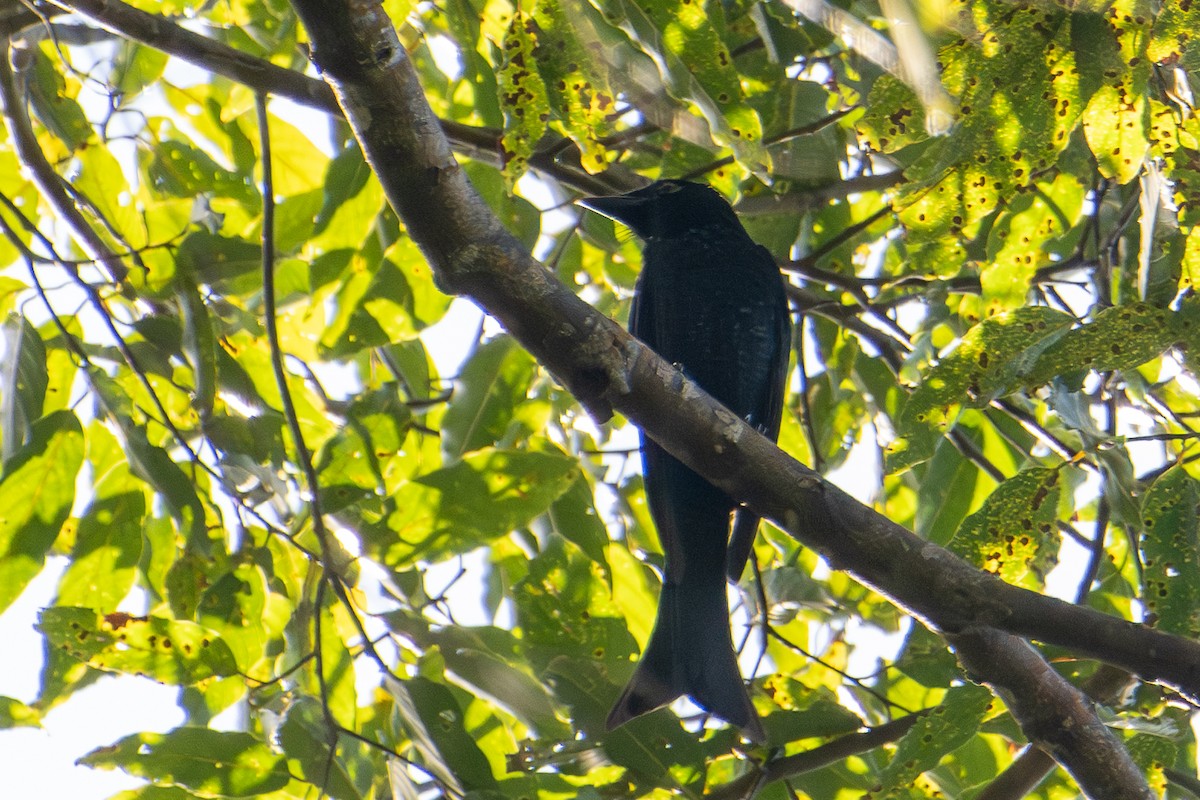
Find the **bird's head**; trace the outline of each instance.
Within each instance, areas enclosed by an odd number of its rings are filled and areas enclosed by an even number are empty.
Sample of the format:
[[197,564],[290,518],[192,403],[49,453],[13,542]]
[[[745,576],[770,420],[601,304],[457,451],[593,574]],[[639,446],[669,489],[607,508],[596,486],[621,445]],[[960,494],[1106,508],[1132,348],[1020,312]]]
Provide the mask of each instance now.
[[717,192],[707,185],[683,180],[660,180],[643,188],[623,195],[585,198],[579,201],[581,205],[627,226],[642,239],[659,239],[714,232],[742,233],[744,229],[727,201]]

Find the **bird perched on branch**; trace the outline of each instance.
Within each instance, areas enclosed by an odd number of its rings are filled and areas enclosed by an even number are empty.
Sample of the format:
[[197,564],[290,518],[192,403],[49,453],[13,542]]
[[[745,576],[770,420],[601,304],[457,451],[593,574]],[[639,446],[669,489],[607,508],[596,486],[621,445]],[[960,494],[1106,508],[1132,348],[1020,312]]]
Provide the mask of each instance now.
[[[643,265],[632,303],[629,331],[726,406],[772,439],[778,436],[789,356],[791,323],[782,277],[770,253],[750,238],[727,201],[711,187],[687,181],[662,180],[626,195],[584,199],[580,204],[624,224],[645,241]],[[682,463],[643,433],[641,438],[646,494],[665,555],[663,582],[655,626],[634,675],[607,719],[609,730],[686,695],[704,709],[741,728],[755,742],[766,738],[741,677],[731,639],[725,581],[739,579],[751,549],[760,519]]]

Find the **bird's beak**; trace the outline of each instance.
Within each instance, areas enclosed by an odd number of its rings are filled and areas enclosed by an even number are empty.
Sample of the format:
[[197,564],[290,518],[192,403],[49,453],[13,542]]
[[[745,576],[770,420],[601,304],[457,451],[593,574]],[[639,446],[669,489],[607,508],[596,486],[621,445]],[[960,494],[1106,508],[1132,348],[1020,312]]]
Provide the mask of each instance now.
[[629,224],[636,221],[644,202],[643,198],[626,195],[589,197],[578,199],[577,204],[611,219],[624,224]]

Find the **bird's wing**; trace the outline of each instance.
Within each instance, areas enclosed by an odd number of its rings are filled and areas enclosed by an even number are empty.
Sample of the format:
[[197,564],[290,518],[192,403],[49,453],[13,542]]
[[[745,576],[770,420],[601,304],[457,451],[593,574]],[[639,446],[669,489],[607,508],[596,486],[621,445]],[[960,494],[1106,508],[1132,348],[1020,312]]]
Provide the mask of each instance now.
[[[759,400],[758,406],[748,417],[748,421],[771,440],[776,442],[780,430],[790,355],[792,325],[786,293],[781,290],[771,311],[774,325],[773,338],[774,351],[772,355],[769,383]],[[729,580],[737,582],[740,578],[750,554],[759,525],[760,517],[742,505],[736,512],[727,555],[726,575]],[[773,260],[768,251],[760,247],[764,257]]]
[[772,364],[770,389],[764,399],[763,415],[756,421],[756,426],[773,441],[778,440],[785,397],[791,347],[792,327],[789,304],[785,292],[780,292],[774,312],[776,348]]
[[[686,556],[675,530],[672,504],[678,500],[671,495],[681,493],[674,480],[673,457],[660,446],[639,430],[643,463],[643,476],[647,498],[664,553],[672,563],[682,565]],[[637,282],[631,304],[628,329],[632,335],[657,352],[663,347],[658,329],[657,304],[666,299],[654,278],[654,272],[644,266]]]

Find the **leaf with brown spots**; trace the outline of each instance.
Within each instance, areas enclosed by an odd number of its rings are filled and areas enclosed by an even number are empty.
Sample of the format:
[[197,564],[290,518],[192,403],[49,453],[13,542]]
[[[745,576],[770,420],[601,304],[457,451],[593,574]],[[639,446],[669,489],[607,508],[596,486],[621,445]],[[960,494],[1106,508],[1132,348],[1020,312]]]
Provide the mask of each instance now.
[[994,704],[994,699],[990,691],[984,687],[972,684],[950,688],[939,705],[919,720],[899,742],[891,760],[879,775],[879,788],[866,796],[872,799],[909,796],[907,789],[923,773],[936,767],[943,757],[969,742],[977,734],[979,726]]
[[1068,174],[1059,174],[1052,180],[1037,184],[1038,192],[1021,193],[1001,211],[988,236],[988,262],[980,274],[985,313],[993,313],[1022,305],[1030,289],[1031,281],[1038,269],[1051,263],[1049,254],[1045,252],[1055,239],[1066,234],[1080,218],[1085,198],[1085,188],[1077,178]]
[[1158,628],[1191,638],[1200,637],[1200,506],[1200,484],[1182,468],[1176,466],[1159,477],[1146,493],[1142,505],[1143,532],[1140,542],[1143,563],[1142,580],[1142,601]]
[[1008,583],[1036,591],[1043,589],[1045,574],[1056,564],[1060,538],[1056,524],[1058,503],[1061,491],[1059,470],[1036,467],[1023,470],[999,485],[988,497],[980,509],[965,519],[949,544],[949,549]]
[[165,684],[193,685],[210,678],[237,674],[238,668],[229,646],[215,633],[193,622],[156,617],[133,617],[118,613],[103,616],[91,609],[60,606],[42,610],[38,626],[50,646],[93,668],[111,672],[144,676]]
[[1044,351],[1033,366],[1022,377],[1022,383],[1028,387],[1040,386],[1060,376],[1085,373],[1090,370],[1101,372],[1137,367],[1160,355],[1171,346],[1193,340],[1197,333],[1200,303],[1187,302],[1177,311],[1158,308],[1142,302],[1106,309],[1098,314],[1095,319],[1066,333]]
[[1068,315],[1043,307],[1025,307],[984,320],[965,334],[956,348],[945,356],[922,377],[922,381],[908,399],[897,421],[897,439],[888,448],[885,461],[888,471],[903,469],[931,457],[937,439],[928,435],[929,431],[944,433],[952,428],[962,407],[982,408],[995,399],[1017,388],[1022,369],[1038,357],[1072,322]]
[[528,160],[538,142],[546,131],[549,117],[549,105],[546,87],[537,68],[534,52],[536,43],[535,26],[529,17],[518,11],[513,16],[502,43],[504,60],[499,71],[499,98],[505,121],[501,143],[505,180],[510,192],[528,167]]
[[602,172],[608,165],[608,152],[602,141],[612,130],[607,118],[615,112],[616,94],[609,84],[607,71],[602,60],[586,47],[581,32],[586,29],[572,24],[559,0],[539,0],[530,17],[537,27],[534,52],[538,69],[546,86],[548,99],[555,119],[580,150],[580,164],[590,173]]

